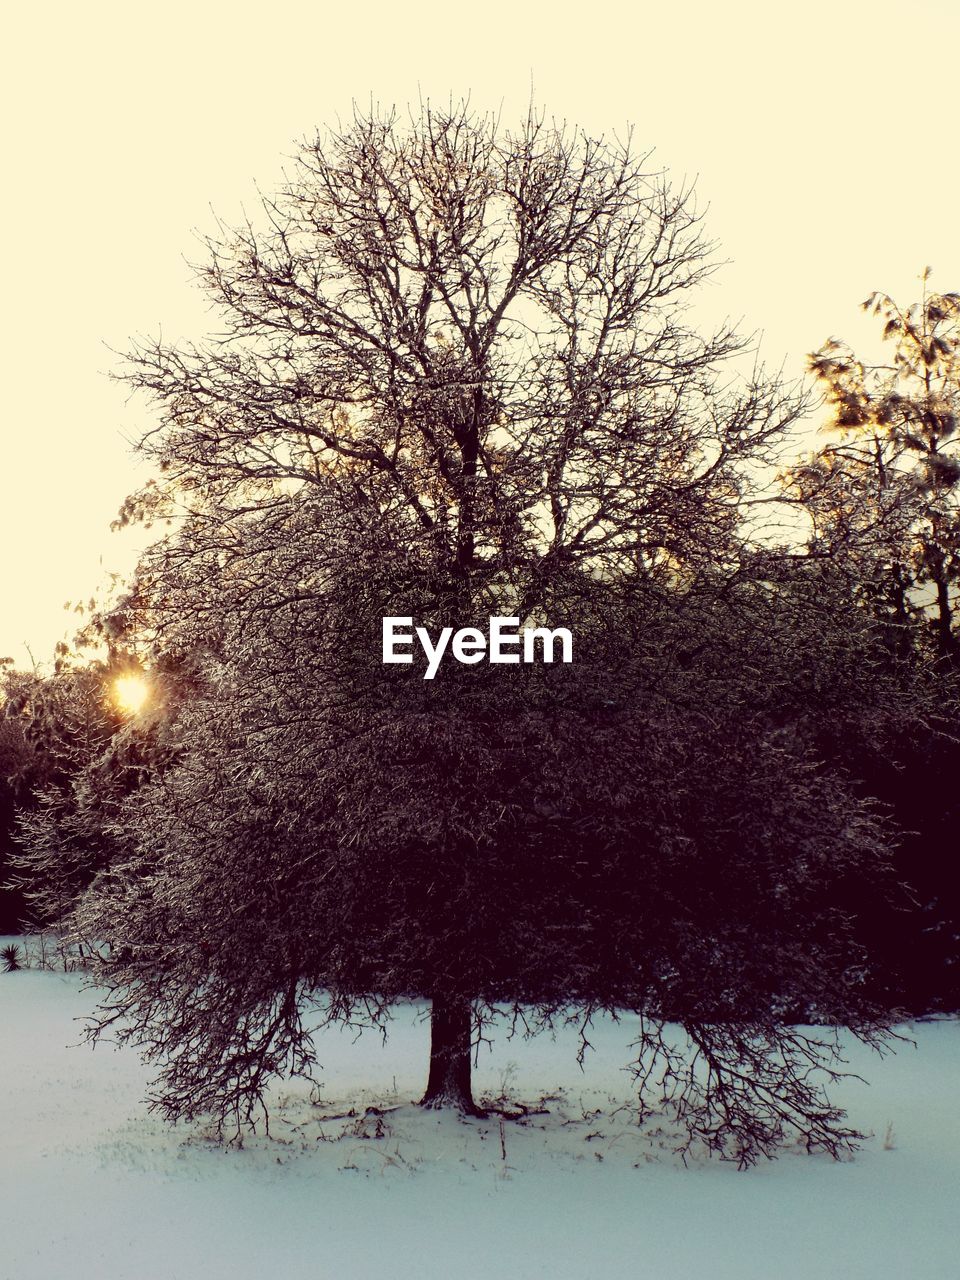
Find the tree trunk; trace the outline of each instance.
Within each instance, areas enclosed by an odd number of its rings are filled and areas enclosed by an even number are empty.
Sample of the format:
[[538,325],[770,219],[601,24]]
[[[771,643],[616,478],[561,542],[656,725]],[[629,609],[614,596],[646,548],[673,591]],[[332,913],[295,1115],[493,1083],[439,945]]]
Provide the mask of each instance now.
[[937,629],[938,649],[941,656],[949,659],[953,653],[952,615],[948,578],[942,565],[937,567],[937,571],[934,576],[937,590]]
[[431,1016],[431,1054],[427,1088],[420,1105],[433,1109],[450,1107],[470,1116],[483,1114],[473,1101],[471,1086],[471,1066],[472,1014],[470,1001],[464,998],[433,995]]
[[907,589],[903,566],[896,562],[893,567],[893,581],[894,625],[891,649],[894,656],[905,660],[909,655],[911,644],[909,625],[910,621],[907,606]]

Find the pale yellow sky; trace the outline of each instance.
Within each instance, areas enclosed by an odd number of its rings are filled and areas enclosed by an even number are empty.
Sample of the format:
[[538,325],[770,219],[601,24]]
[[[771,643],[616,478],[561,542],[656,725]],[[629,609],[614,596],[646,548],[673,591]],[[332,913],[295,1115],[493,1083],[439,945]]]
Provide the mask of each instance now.
[[107,530],[124,496],[142,480],[127,444],[148,421],[147,410],[104,376],[115,362],[107,347],[123,347],[131,334],[200,335],[208,322],[184,261],[197,248],[191,232],[212,226],[211,206],[229,219],[255,203],[254,178],[269,191],[298,138],[373,96],[385,104],[468,93],[478,108],[501,108],[507,121],[524,111],[531,92],[547,111],[598,132],[636,125],[636,138],[678,177],[696,175],[709,230],[729,260],[700,303],[705,317],[742,316],[745,330],[762,330],[766,361],[799,375],[805,354],[833,332],[861,342],[868,332],[856,306],[875,287],[910,300],[927,262],[940,289],[960,288],[955,57],[960,44],[960,6],[953,0],[916,0],[911,7],[875,0],[805,6],[692,0],[682,5],[410,4],[198,3],[152,6],[106,3],[19,6],[5,21],[6,64],[2,76],[4,303],[1,321],[5,388],[0,446],[0,654],[28,663],[26,644],[43,660],[70,622],[62,603],[90,596],[108,569],[128,567],[136,540]]

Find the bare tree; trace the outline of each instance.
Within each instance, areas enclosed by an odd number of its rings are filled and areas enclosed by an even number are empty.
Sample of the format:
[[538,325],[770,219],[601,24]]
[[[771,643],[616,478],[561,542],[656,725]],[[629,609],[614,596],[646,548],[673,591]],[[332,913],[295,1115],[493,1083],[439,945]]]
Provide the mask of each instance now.
[[200,347],[142,344],[134,354],[129,380],[158,397],[162,424],[143,441],[172,483],[224,493],[280,482],[338,487],[368,537],[371,525],[473,595],[499,580],[523,592],[558,564],[590,565],[593,572],[671,573],[700,557],[714,563],[731,545],[745,475],[796,416],[798,404],[774,382],[757,381],[737,393],[726,389],[719,366],[744,344],[727,328],[705,339],[684,324],[684,298],[710,271],[709,252],[689,189],[676,190],[626,143],[603,143],[530,117],[515,135],[459,107],[440,112],[427,108],[405,128],[394,115],[358,117],[347,130],[303,146],[287,189],[264,203],[266,231],[248,225],[213,238],[199,275],[223,321],[222,335]]
[[[160,418],[142,440],[162,479],[126,504],[124,520],[182,515],[181,526],[145,555],[122,621],[174,658],[201,654],[207,688],[179,718],[180,764],[129,800],[122,823],[135,854],[102,878],[80,912],[80,929],[114,944],[98,975],[110,989],[97,1030],[120,1026],[165,1067],[158,1103],[167,1114],[251,1117],[272,1072],[309,1070],[313,1052],[303,1002],[326,990],[326,1016],[381,1024],[390,1001],[412,994],[432,1000],[432,1052],[425,1104],[472,1110],[470,1038],[499,1002],[549,1021],[569,1009],[634,1008],[654,1020],[685,1017],[711,1067],[706,1133],[746,1162],[794,1123],[834,1150],[849,1138],[803,1082],[808,1051],[778,1032],[777,993],[873,1036],[878,1023],[865,1002],[830,995],[854,960],[840,916],[832,940],[822,938],[810,895],[829,869],[877,862],[885,844],[870,810],[749,714],[734,660],[717,676],[710,637],[683,628],[697,601],[730,589],[743,560],[743,503],[800,407],[794,396],[761,374],[738,386],[723,366],[744,345],[728,328],[703,338],[684,321],[685,299],[711,269],[691,191],[676,189],[626,142],[601,142],[530,115],[515,133],[458,105],[402,120],[373,112],[302,148],[283,192],[263,202],[262,219],[214,236],[198,272],[222,324],[204,345],[139,343],[125,376],[155,398]],[[584,660],[572,668],[464,668],[432,684],[380,664],[375,625],[387,614],[464,626],[496,614],[576,622]],[[756,1080],[769,1114],[753,1131],[740,1120],[761,1095],[729,1072],[746,1047],[769,1063],[782,1051],[788,1066]],[[712,867],[709,892],[681,908],[681,885]],[[696,1070],[675,1096],[703,1118]],[[724,652],[736,656],[737,610],[716,633]],[[771,861],[774,811],[786,816],[775,846],[787,870],[778,878]],[[762,947],[756,930],[767,910],[775,921]],[[737,1021],[737,1043],[715,1028]]]

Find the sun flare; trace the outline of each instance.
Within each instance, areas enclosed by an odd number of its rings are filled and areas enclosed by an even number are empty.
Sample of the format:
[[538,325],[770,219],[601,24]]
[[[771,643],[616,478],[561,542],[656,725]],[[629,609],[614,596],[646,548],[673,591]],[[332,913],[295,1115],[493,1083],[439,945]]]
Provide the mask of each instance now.
[[129,673],[116,678],[113,684],[113,693],[114,699],[121,711],[126,714],[133,715],[141,711],[149,698],[150,691],[148,682],[141,674]]

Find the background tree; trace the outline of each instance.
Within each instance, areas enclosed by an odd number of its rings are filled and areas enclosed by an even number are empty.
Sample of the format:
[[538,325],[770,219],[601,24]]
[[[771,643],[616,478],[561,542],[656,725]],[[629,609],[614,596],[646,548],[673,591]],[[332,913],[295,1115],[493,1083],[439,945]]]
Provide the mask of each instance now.
[[167,757],[163,734],[173,707],[173,682],[163,679],[163,670],[154,672],[143,714],[124,702],[124,683],[141,681],[141,665],[131,653],[112,645],[105,659],[61,644],[52,671],[6,672],[0,737],[14,748],[0,763],[13,802],[8,863],[8,891],[20,906],[16,925],[64,933],[78,898],[115,856],[117,833],[112,824],[120,800],[161,767]]
[[[713,655],[756,654],[759,637],[719,603],[746,574],[743,503],[799,410],[797,399],[761,374],[738,390],[722,363],[743,345],[728,329],[705,339],[684,323],[683,301],[710,266],[690,192],[676,192],[625,144],[606,144],[529,119],[513,135],[459,107],[400,122],[374,113],[302,149],[287,189],[264,203],[265,229],[222,230],[199,273],[220,315],[221,336],[201,345],[140,344],[127,377],[156,400],[160,418],[142,446],[158,462],[162,482],[130,500],[124,519],[182,514],[181,527],[146,554],[127,604],[127,623],[170,659],[195,653],[205,682],[175,723],[179,763],[126,801],[118,823],[130,845],[81,906],[79,929],[112,945],[97,974],[110,990],[98,1029],[117,1026],[163,1065],[158,1101],[168,1115],[252,1116],[272,1072],[308,1070],[313,1051],[304,1009],[324,989],[328,1017],[382,1022],[390,1002],[412,994],[432,1001],[432,1054],[425,1102],[470,1109],[470,1033],[499,1003],[547,1022],[561,1011],[629,1007],[643,1014],[663,1085],[695,1133],[744,1161],[773,1146],[791,1123],[834,1150],[849,1136],[808,1075],[828,1052],[785,1028],[785,1006],[803,1005],[875,1039],[882,1024],[855,982],[863,961],[842,919],[821,903],[821,885],[880,863],[885,839],[873,813],[811,758],[801,738],[748,714],[756,693]],[[453,668],[436,681],[380,664],[379,619],[392,613],[459,627],[499,613],[575,627],[579,653],[573,668]],[[682,1018],[695,1048],[685,1074],[657,1031],[666,1017]]]
[[83,822],[85,787],[80,778],[92,761],[102,756],[121,721],[119,710],[110,706],[101,663],[83,665],[67,660],[66,646],[60,645],[54,671],[7,672],[5,682],[4,720],[8,733],[16,734],[22,746],[18,767],[7,772],[8,785],[15,787],[19,806],[11,865],[11,886],[25,896],[27,922],[34,927],[62,928],[78,897],[103,861],[104,839],[96,824]]
[[929,270],[924,273],[921,300],[903,309],[886,294],[873,293],[862,306],[883,321],[883,339],[893,346],[889,363],[867,365],[846,346],[833,338],[810,359],[835,414],[829,428],[839,439],[821,449],[810,465],[795,472],[802,497],[814,519],[817,537],[829,544],[854,540],[862,563],[869,549],[876,560],[876,588],[895,626],[904,631],[911,619],[931,617],[935,648],[944,660],[955,658],[954,614],[960,561],[960,453],[958,449],[960,414],[960,294],[929,291]]
[[956,1008],[960,995],[960,888],[955,871],[954,832],[958,815],[953,782],[960,759],[960,713],[954,616],[957,605],[960,458],[957,429],[960,406],[960,294],[932,292],[927,270],[920,300],[904,309],[883,293],[872,294],[862,306],[883,322],[882,336],[893,352],[888,363],[868,364],[834,338],[810,358],[833,413],[826,429],[832,438],[809,462],[793,471],[794,492],[812,518],[811,552],[829,557],[867,611],[881,621],[890,654],[878,673],[908,712],[898,733],[881,739],[850,731],[834,736],[835,718],[825,718],[822,749],[829,758],[842,758],[863,793],[878,796],[887,804],[904,834],[895,863],[912,896],[891,913],[889,901],[863,895],[857,908],[874,952],[895,960],[901,974],[903,1000],[913,1009]]
[[34,755],[23,726],[15,716],[8,714],[5,686],[10,677],[11,660],[0,664],[0,932],[12,933],[18,930],[24,910],[22,895],[9,881],[11,857],[15,850],[13,839],[17,804],[22,800],[29,782]]

